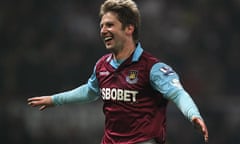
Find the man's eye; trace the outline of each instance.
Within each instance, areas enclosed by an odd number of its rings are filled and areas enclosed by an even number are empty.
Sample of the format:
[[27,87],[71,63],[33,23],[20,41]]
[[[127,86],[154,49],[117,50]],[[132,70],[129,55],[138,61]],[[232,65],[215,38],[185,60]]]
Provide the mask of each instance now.
[[114,25],[111,23],[106,24],[107,27],[112,27]]

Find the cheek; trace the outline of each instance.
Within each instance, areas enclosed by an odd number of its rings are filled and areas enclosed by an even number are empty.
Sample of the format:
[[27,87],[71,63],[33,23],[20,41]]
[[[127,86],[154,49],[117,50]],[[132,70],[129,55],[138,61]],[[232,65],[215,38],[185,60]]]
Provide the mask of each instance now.
[[118,34],[118,38],[122,40],[123,41],[125,41],[127,37],[126,33],[122,32]]

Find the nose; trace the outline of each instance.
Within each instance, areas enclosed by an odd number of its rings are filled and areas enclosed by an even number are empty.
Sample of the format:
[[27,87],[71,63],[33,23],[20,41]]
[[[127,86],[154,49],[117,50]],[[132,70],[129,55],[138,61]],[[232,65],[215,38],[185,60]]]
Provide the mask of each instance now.
[[100,30],[100,34],[103,35],[108,32],[107,31],[107,30],[105,26],[102,26]]

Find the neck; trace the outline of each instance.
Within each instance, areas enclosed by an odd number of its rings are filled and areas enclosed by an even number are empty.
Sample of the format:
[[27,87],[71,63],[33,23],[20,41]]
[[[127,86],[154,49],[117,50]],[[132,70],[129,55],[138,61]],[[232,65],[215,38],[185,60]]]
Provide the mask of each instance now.
[[130,44],[128,44],[124,46],[123,47],[120,51],[116,52],[113,52],[114,59],[119,60],[124,60],[128,58],[134,51],[136,47],[134,43]]

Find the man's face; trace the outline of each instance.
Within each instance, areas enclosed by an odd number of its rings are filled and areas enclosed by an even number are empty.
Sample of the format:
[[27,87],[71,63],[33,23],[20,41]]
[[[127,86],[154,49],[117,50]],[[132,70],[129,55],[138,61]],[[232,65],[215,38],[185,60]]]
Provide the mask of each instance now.
[[107,49],[112,51],[113,52],[117,52],[121,51],[123,47],[126,40],[126,33],[124,29],[122,27],[122,23],[118,20],[117,15],[116,13],[112,12],[108,12],[102,16],[100,24],[100,28],[101,28],[100,32],[101,38],[102,38],[105,45]]

